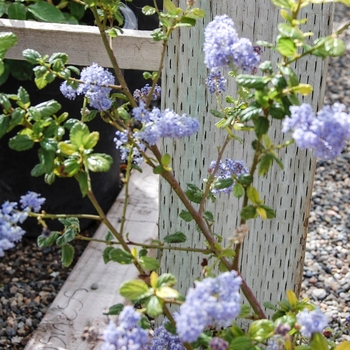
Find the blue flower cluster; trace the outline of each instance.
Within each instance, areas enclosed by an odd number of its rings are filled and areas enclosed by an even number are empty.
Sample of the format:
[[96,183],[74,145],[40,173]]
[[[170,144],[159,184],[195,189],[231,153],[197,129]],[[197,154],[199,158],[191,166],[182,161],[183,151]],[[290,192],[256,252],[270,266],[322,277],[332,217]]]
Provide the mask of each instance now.
[[200,282],[195,282],[195,288],[190,288],[187,294],[185,302],[181,306],[178,314],[174,314],[177,332],[183,342],[192,342],[196,341],[205,328],[209,325],[223,327],[228,327],[238,315],[240,311],[240,296],[239,292],[241,279],[235,271],[223,273],[216,278],[207,278]]
[[229,347],[229,343],[227,342],[223,339],[216,337],[215,337],[210,340],[209,345],[211,350],[227,350]]
[[84,68],[81,72],[80,80],[84,81],[78,87],[75,91],[66,81],[61,84],[60,90],[65,97],[72,100],[75,99],[76,95],[85,95],[89,100],[90,105],[100,111],[106,111],[111,107],[112,103],[111,99],[109,97],[110,92],[112,89],[108,86],[114,84],[115,80],[114,76],[106,69],[100,66],[95,63],[94,62],[91,66]]
[[322,313],[323,312],[319,309],[315,309],[317,310],[310,311],[306,309],[297,314],[297,321],[300,326],[300,331],[303,336],[307,337],[311,337],[313,333],[322,332],[324,328],[328,326],[328,320],[326,315]]
[[259,53],[254,48],[249,39],[243,38],[239,38],[232,19],[225,15],[220,16],[216,16],[213,21],[208,24],[204,33],[205,38],[204,45],[204,49],[205,57],[204,62],[211,71],[215,71],[223,67],[229,67],[232,63],[235,68],[250,72],[254,72],[260,61]]
[[[244,174],[248,174],[249,170],[244,166],[244,162],[241,160],[232,160],[227,158],[224,162],[220,161],[218,169],[215,175],[215,179],[225,179],[232,178],[234,174],[238,178]],[[214,194],[219,192],[224,193],[231,193],[232,189],[235,184],[235,180],[232,185],[228,187],[221,189],[211,189]],[[212,161],[209,167],[209,172],[214,171],[217,163],[216,161]]]
[[[121,161],[127,161],[130,151],[130,149],[132,153],[133,163],[139,165],[143,162],[143,157],[139,150],[142,150],[143,152],[147,149],[146,148],[144,144],[140,142],[137,143],[138,148],[134,146],[130,146],[128,142],[128,140],[127,131],[122,131],[124,132],[118,130],[115,134],[117,136],[113,139],[116,145],[116,149],[120,150]],[[136,138],[135,141],[137,141]]]
[[283,123],[283,133],[293,129],[292,136],[298,146],[303,149],[313,149],[315,157],[328,160],[333,159],[341,153],[345,146],[346,142],[350,137],[350,116],[346,111],[346,107],[342,104],[337,103],[332,106],[325,106],[315,115],[310,105],[305,103],[299,106],[290,106],[291,118],[286,117]]
[[226,79],[222,76],[221,71],[216,71],[218,72],[211,72],[206,80],[206,83],[209,89],[209,92],[212,93],[221,93],[225,91],[226,89],[225,85],[226,83]]
[[141,314],[135,310],[132,306],[125,306],[123,310],[119,316],[117,326],[112,320],[107,327],[103,332],[104,343],[101,349],[104,350],[143,350],[146,346],[148,342],[148,330],[143,329],[139,326],[139,322],[141,318]]
[[[138,102],[142,101],[145,102],[147,101],[148,97],[149,94],[151,90],[151,86],[148,84],[146,84],[143,88],[139,89],[136,89],[133,94],[134,99]],[[155,101],[161,96],[161,87],[157,84],[156,83],[152,96],[152,100]]]
[[151,342],[150,347],[147,348],[147,350],[185,350],[185,348],[180,339],[178,335],[174,335],[168,332],[163,325],[155,329],[153,337]]
[[1,207],[0,212],[0,257],[4,256],[4,251],[10,249],[14,247],[16,242],[20,241],[25,232],[18,224],[22,223],[27,219],[29,210],[33,210],[35,212],[39,212],[41,208],[41,205],[45,202],[45,198],[40,198],[40,195],[34,192],[29,192],[20,198],[20,206],[22,210],[18,210],[18,203],[6,201]]
[[174,138],[179,138],[188,137],[197,132],[199,128],[199,123],[197,119],[189,117],[185,114],[181,116],[177,114],[173,111],[168,109],[162,111],[155,107],[152,111],[147,111],[142,103],[140,106],[133,109],[133,115],[135,119],[143,123],[143,128],[139,131],[135,132],[135,137],[146,142],[150,145],[155,145],[159,138],[165,137]]

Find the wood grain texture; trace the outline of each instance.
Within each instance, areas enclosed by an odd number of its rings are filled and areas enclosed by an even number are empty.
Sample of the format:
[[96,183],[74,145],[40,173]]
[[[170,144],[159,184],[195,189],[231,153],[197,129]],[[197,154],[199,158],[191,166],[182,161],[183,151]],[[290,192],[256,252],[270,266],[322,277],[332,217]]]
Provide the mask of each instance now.
[[[211,161],[217,158],[217,147],[225,135],[214,126],[217,121],[208,111],[216,108],[216,102],[206,89],[205,82],[208,72],[203,63],[204,26],[216,15],[227,14],[233,18],[239,35],[250,39],[254,42],[258,40],[272,41],[277,34],[278,11],[269,0],[249,1],[240,2],[229,0],[214,1],[200,0],[196,3],[207,12],[207,17],[202,21],[198,21],[196,27],[190,29],[184,28],[174,33],[169,45],[167,59],[162,79],[163,89],[163,108],[172,108],[178,113],[187,113],[199,119],[201,128],[198,134],[184,140],[165,140],[162,149],[172,155],[174,173],[184,187],[188,182],[201,186],[203,178],[208,176],[207,170]],[[241,261],[241,271],[249,286],[251,286],[259,301],[278,301],[285,297],[285,291],[289,288],[299,293],[302,276],[307,226],[315,165],[315,161],[310,152],[292,146],[279,152],[286,170],[282,171],[274,164],[267,177],[258,179],[254,184],[259,190],[267,205],[277,209],[277,219],[263,221],[259,219],[248,222],[249,234],[244,243]],[[166,183],[161,182],[160,192],[160,238],[167,234],[182,230],[188,237],[187,245],[203,249],[204,243],[193,223],[186,223],[177,217],[183,208]],[[239,213],[242,203],[232,196],[219,195],[215,205],[209,204],[207,208],[215,214],[214,232],[223,236],[225,241],[232,236],[239,223]],[[185,292],[195,279],[201,276],[200,255],[165,252],[163,270],[174,272],[178,278],[181,292]],[[299,62],[297,70],[302,82],[314,85],[314,92],[306,99],[315,109],[323,104],[327,61],[308,57]],[[314,32],[316,37],[329,34],[332,26],[332,5],[313,6],[302,14],[308,17],[307,29]],[[243,159],[247,164],[251,164],[252,156],[251,144],[252,138],[242,133],[237,135],[244,138],[244,143],[235,142],[230,144],[223,158]],[[269,135],[275,143],[283,143],[284,137],[281,133],[281,122],[274,119]],[[277,57],[266,49],[261,59],[276,62]],[[226,93],[235,96],[235,86],[230,79]],[[185,6],[185,0],[180,0],[180,6]]]
[[[33,49],[44,55],[50,55],[56,52],[63,52],[69,54],[69,63],[82,66],[88,66],[95,62],[104,67],[112,67],[105,50],[97,27],[81,25],[73,25],[2,19],[0,17],[0,31],[10,31],[17,35],[18,39],[18,43],[6,53],[6,58],[19,59],[23,59],[22,52],[27,48]],[[113,39],[113,50],[121,69],[148,70],[158,70],[161,50],[163,45],[159,42],[154,42],[150,35],[151,31],[143,31],[123,29],[124,34],[120,34],[117,38]]]
[[[88,340],[81,339],[85,327],[94,327],[95,331],[99,331],[105,328],[109,321],[108,317],[103,315],[112,305],[126,302],[118,293],[119,288],[122,283],[137,277],[137,270],[131,265],[121,265],[110,261],[106,266],[103,262],[102,255],[105,245],[91,241],[71,273],[40,324],[24,350],[81,350],[100,349],[102,343],[95,338]],[[152,173],[151,168],[147,166],[142,173],[136,172],[132,174],[129,193],[130,197],[125,232],[130,232],[129,239],[135,242],[149,242],[157,236],[158,204],[158,177]],[[119,228],[125,194],[123,189],[107,215],[115,227]],[[97,239],[104,239],[107,233],[107,229],[101,225],[93,237]],[[98,289],[91,289],[93,283],[98,283]]]

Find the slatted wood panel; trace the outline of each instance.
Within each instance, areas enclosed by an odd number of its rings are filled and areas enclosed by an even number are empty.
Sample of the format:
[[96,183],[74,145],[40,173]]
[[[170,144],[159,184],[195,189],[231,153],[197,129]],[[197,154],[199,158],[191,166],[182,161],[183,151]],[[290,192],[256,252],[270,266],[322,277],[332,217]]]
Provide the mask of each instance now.
[[[8,51],[6,58],[19,59],[23,59],[22,52],[26,49],[31,48],[43,54],[51,55],[56,52],[63,52],[69,54],[69,63],[82,66],[88,66],[95,62],[104,67],[112,67],[105,50],[97,27],[78,25],[72,25],[52,23],[42,23],[31,21],[9,20],[0,18],[0,31],[11,31],[18,36],[18,44]],[[158,70],[162,45],[160,42],[154,42],[149,31],[143,31],[123,29],[124,33],[113,39],[113,49],[121,69],[148,70]]]
[[[100,349],[102,342],[93,336],[86,340],[82,339],[85,327],[92,327],[97,334],[105,328],[109,321],[108,317],[103,315],[112,305],[126,302],[118,293],[120,285],[126,281],[137,278],[137,271],[133,265],[122,265],[111,262],[105,265],[102,258],[102,253],[105,246],[100,243],[91,242],[86,249],[71,273],[40,324],[24,350],[77,350]],[[144,165],[142,173],[136,172],[132,174],[129,193],[130,197],[125,230],[130,233],[129,237],[131,241],[149,243],[157,236],[158,204],[158,176],[154,175],[150,167]],[[123,189],[109,212],[108,217],[115,227],[119,228],[123,204],[125,200],[125,193]],[[94,239],[104,239],[108,231],[102,224],[94,235]],[[98,288],[92,288],[93,284],[97,284]]]
[[[216,147],[223,138],[223,133],[215,128],[216,119],[207,111],[217,107],[214,98],[209,95],[205,86],[207,71],[203,63],[202,47],[204,38],[204,26],[216,15],[227,14],[232,17],[240,35],[251,39],[272,41],[277,34],[278,10],[272,6],[269,0],[234,2],[230,0],[213,1],[199,0],[198,5],[207,11],[208,15],[202,23],[192,29],[182,29],[173,35],[168,51],[166,68],[163,75],[163,107],[175,109],[179,113],[187,113],[200,119],[201,129],[197,135],[182,141],[165,140],[162,148],[173,156],[173,170],[183,186],[187,183],[201,184],[201,180],[208,176],[207,170],[210,163],[217,155]],[[267,178],[260,179],[254,183],[264,197],[266,204],[277,209],[277,219],[270,221],[249,221],[249,236],[245,239],[241,262],[242,274],[257,296],[259,302],[279,300],[285,296],[286,289],[294,289],[298,294],[301,284],[307,225],[315,164],[310,152],[300,150],[292,146],[280,152],[285,168],[284,172],[274,165]],[[161,182],[160,193],[160,237],[180,230],[188,236],[188,245],[201,248],[205,245],[193,223],[187,224],[178,218],[179,211],[184,209],[165,183]],[[165,252],[163,270],[174,272],[178,278],[181,291],[185,292],[201,274],[200,255]],[[238,225],[241,205],[233,196],[220,195],[215,205],[209,205],[208,209],[213,211],[216,220],[214,232],[223,235],[226,240],[231,236]],[[314,93],[306,100],[316,107],[322,105],[325,86],[326,62],[312,58],[308,58],[299,63],[297,71],[302,76],[302,82],[308,82],[314,85]],[[315,6],[307,12],[309,30],[315,31],[315,37],[328,34],[332,24],[332,5]],[[228,147],[225,157],[244,160],[248,164],[252,164],[251,137],[242,135],[245,143],[234,142]],[[269,134],[276,144],[282,142],[284,138],[280,131],[281,121],[274,121]],[[266,50],[262,58],[276,61],[276,57]],[[230,81],[227,93],[235,94],[235,88]],[[180,4],[184,6],[185,0],[180,0]]]

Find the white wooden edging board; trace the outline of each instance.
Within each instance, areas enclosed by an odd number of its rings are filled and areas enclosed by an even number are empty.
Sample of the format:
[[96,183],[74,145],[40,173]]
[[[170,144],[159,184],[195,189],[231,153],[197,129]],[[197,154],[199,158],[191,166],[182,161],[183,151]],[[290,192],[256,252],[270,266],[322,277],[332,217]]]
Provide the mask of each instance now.
[[[105,265],[102,258],[102,253],[105,247],[102,243],[90,242],[83,254],[74,268],[40,324],[24,350],[96,350],[100,349],[102,342],[94,337],[83,341],[82,337],[85,327],[93,327],[97,332],[105,328],[109,321],[108,317],[102,314],[108,311],[109,307],[118,303],[124,303],[124,299],[117,293],[122,282],[137,278],[137,269],[132,265],[122,265],[111,262]],[[134,242],[148,242],[157,237],[158,205],[158,176],[153,174],[151,167],[144,165],[142,173],[134,172],[131,177],[129,193],[129,202],[125,232],[129,232],[129,239]],[[125,198],[125,193],[123,188],[107,216],[118,229],[122,213],[122,209]],[[108,230],[101,224],[94,236],[97,239],[104,239]],[[98,283],[98,289],[91,289],[93,283]]]
[[[50,55],[57,52],[67,53],[69,57],[69,63],[82,66],[88,66],[95,62],[104,67],[111,67],[111,64],[101,39],[98,28],[93,26],[60,24],[56,23],[46,23],[31,21],[0,19],[0,31],[10,31],[17,35],[18,43],[6,53],[6,58],[23,60],[22,51],[29,48],[37,51],[43,55]],[[123,29],[123,33],[113,40],[113,50],[121,69],[147,70],[154,71],[158,70],[160,61],[162,47],[162,43],[153,41],[150,31],[146,31]]]

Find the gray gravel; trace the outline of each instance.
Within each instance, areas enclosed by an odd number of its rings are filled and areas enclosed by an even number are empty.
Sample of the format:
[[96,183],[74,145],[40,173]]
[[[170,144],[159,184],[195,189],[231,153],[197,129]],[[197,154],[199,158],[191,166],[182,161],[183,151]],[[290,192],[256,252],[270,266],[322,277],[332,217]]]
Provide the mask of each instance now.
[[[313,195],[302,287],[302,297],[308,297],[328,315],[333,329],[342,333],[341,338],[350,340],[349,327],[345,319],[349,314],[350,295],[350,202],[350,145],[336,161],[318,162]],[[24,239],[15,250],[10,251],[0,261],[0,349],[23,349],[28,340],[68,276],[71,269],[62,268],[58,249],[54,248],[43,250],[38,249],[34,240]],[[338,101],[350,106],[350,30],[342,36],[347,41],[348,54],[340,58],[331,59],[328,73],[325,103],[329,104]],[[345,18],[350,18],[350,10],[341,4],[337,4],[335,18],[335,28],[338,28]],[[75,246],[77,259],[81,254],[86,244],[78,241]]]
[[[304,268],[304,276],[302,284],[302,297],[308,297],[324,311],[329,317],[331,327],[337,332],[341,333],[340,339],[350,340],[349,333],[349,325],[346,321],[346,317],[350,315],[350,191],[350,143],[347,148],[335,161],[319,161],[317,165],[309,224],[309,230]],[[348,53],[339,58],[331,58],[328,71],[325,104],[331,104],[335,102],[343,103],[350,107],[350,30],[341,35],[346,44]],[[345,5],[337,4],[334,21],[334,28],[337,29],[350,18],[350,11]]]

